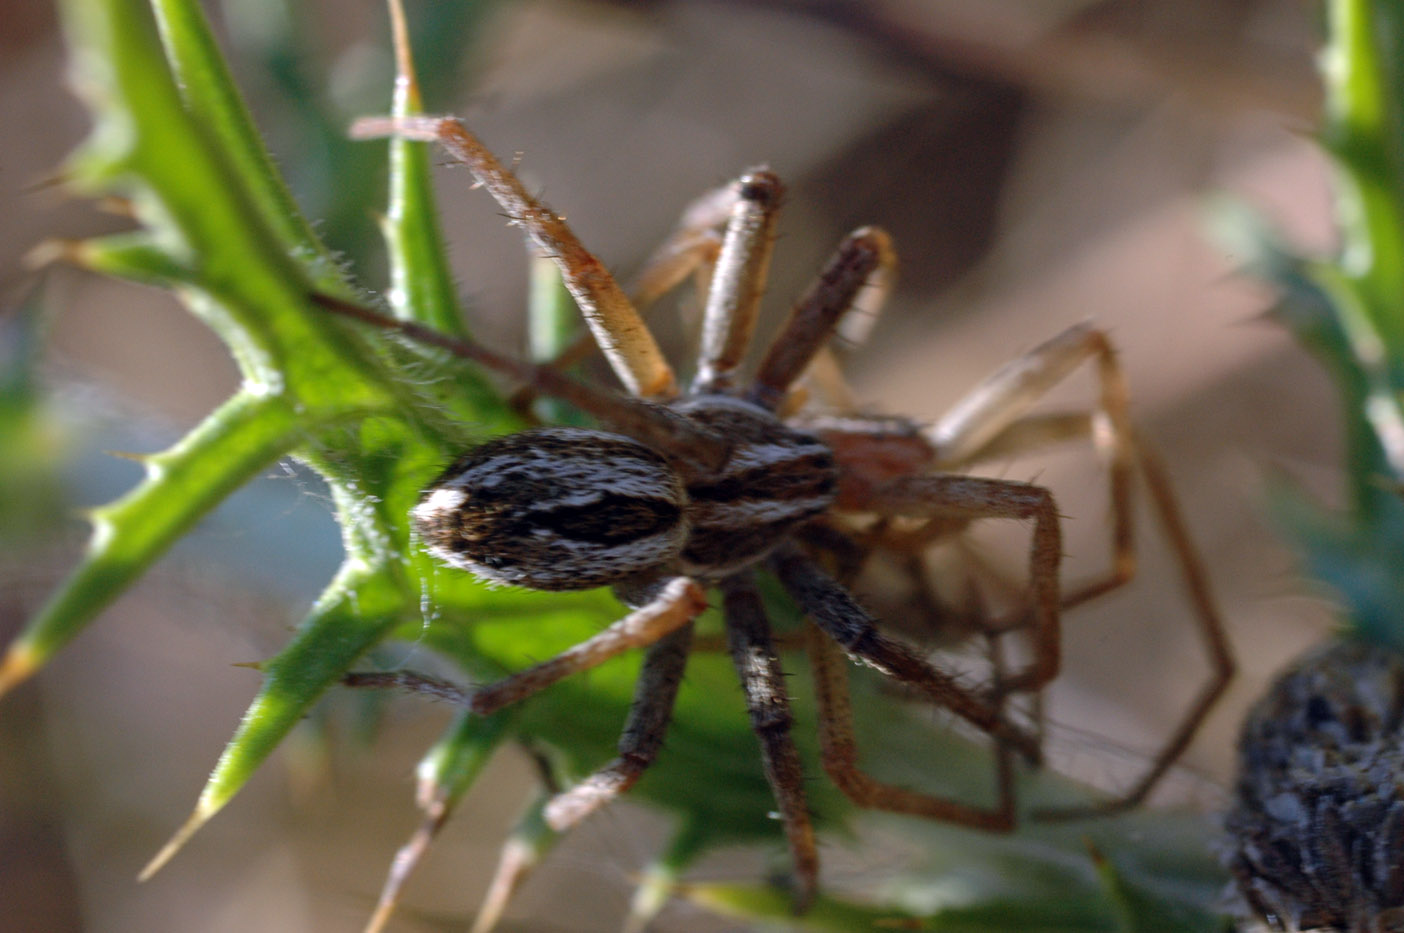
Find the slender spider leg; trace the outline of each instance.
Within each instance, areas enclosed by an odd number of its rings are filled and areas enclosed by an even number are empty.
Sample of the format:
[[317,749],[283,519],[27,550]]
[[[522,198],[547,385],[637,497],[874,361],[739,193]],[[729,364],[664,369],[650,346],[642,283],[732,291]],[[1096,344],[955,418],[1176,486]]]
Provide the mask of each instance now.
[[1036,691],[1055,678],[1060,667],[1060,629],[1059,566],[1062,558],[1059,516],[1051,493],[1042,487],[1020,482],[964,475],[930,474],[895,478],[870,488],[861,509],[882,515],[966,519],[1002,518],[1034,521],[1028,571],[1033,608],[1032,631],[1033,660],[1026,669],[1009,677],[999,688],[1002,693]]
[[861,289],[895,264],[895,255],[889,236],[878,227],[863,227],[846,237],[807,291],[794,306],[776,338],[770,345],[758,368],[748,395],[751,400],[774,411],[783,401],[792,384],[799,378],[831,337],[840,319],[853,305]]
[[547,365],[527,363],[496,352],[468,338],[452,337],[411,321],[401,320],[324,293],[311,293],[308,299],[324,309],[446,351],[457,357],[478,363],[517,380],[533,385],[541,392],[566,401],[622,433],[638,439],[677,458],[676,462],[691,474],[714,472],[729,456],[730,446],[726,441],[666,407],[598,388],[576,380]]
[[1010,743],[1002,740],[995,743],[997,804],[992,808],[984,808],[878,781],[860,769],[846,669],[830,633],[811,623],[806,625],[807,647],[814,678],[819,717],[821,758],[826,772],[837,787],[857,806],[935,819],[995,832],[1010,831],[1015,824],[1015,798]]
[[354,140],[397,136],[418,141],[437,142],[466,166],[508,214],[556,262],[602,352],[630,394],[645,398],[669,399],[677,395],[676,379],[654,338],[619,285],[598,259],[583,246],[565,221],[528,192],[523,184],[455,117],[407,117],[403,118],[375,117],[358,119],[349,132]]
[[[712,191],[697,199],[684,211],[674,232],[650,255],[630,284],[627,293],[635,308],[645,315],[660,298],[683,282],[690,275],[695,276],[698,295],[705,297],[722,245],[722,237],[717,228],[726,222],[736,198],[736,186],[728,185]],[[587,358],[599,348],[592,334],[588,330],[550,361],[553,367],[563,370]],[[513,404],[525,404],[531,401],[531,387],[525,387],[513,396]]]
[[953,677],[932,666],[911,649],[882,635],[877,629],[873,620],[839,584],[827,575],[794,545],[782,543],[767,561],[786,590],[810,619],[836,641],[850,657],[914,687],[939,704],[983,730],[1009,743],[1031,762],[1036,762],[1040,755],[1038,744],[1031,735],[1006,720],[993,705],[962,685]]
[[1032,815],[1039,820],[1073,819],[1098,814],[1119,812],[1138,806],[1184,752],[1213,707],[1223,695],[1235,673],[1236,665],[1222,620],[1210,590],[1207,574],[1184,524],[1182,514],[1163,466],[1153,452],[1140,439],[1136,440],[1137,462],[1146,483],[1157,519],[1176,556],[1183,584],[1193,608],[1199,634],[1211,662],[1211,674],[1147,770],[1129,789],[1113,799],[1088,807],[1037,811]]
[[776,410],[787,417],[799,411],[808,403],[811,395],[824,410],[850,412],[857,408],[854,394],[844,374],[837,350],[852,349],[863,345],[880,317],[884,306],[896,283],[897,256],[889,241],[880,252],[878,264],[841,316],[831,337],[815,354],[786,399]]
[[631,788],[655,760],[666,734],[691,646],[692,626],[688,624],[662,637],[649,648],[636,686],[632,703],[618,746],[618,757],[589,777],[550,800],[544,811],[545,822],[555,831],[564,832]]
[[[1136,455],[1130,422],[1127,383],[1107,335],[1087,320],[1070,327],[995,372],[965,396],[924,433],[933,446],[934,466],[939,469],[952,469],[1020,449],[1028,450],[1032,444],[1090,434],[1108,459],[1111,568],[1101,576],[1072,588],[1062,597],[1065,610],[1123,585],[1133,577],[1136,563],[1131,496],[1132,473]],[[1037,418],[1032,423],[1019,421],[1029,407],[1088,360],[1095,361],[1099,399],[1093,417]]]
[[706,608],[706,593],[700,586],[687,577],[675,577],[667,582],[653,600],[591,637],[561,652],[557,656],[479,688],[466,689],[439,679],[411,672],[351,672],[342,679],[345,686],[360,688],[398,688],[451,702],[484,716],[527,698],[571,675],[597,666],[627,650],[650,645],[691,622]]
[[811,903],[817,889],[819,861],[815,835],[804,791],[803,767],[791,734],[793,721],[781,667],[760,596],[750,571],[730,576],[721,582],[728,646],[745,694],[752,729],[759,741],[765,773],[773,791],[789,845],[796,873],[795,910],[802,913]]
[[697,373],[692,386],[693,394],[715,394],[729,389],[732,375],[742,360],[750,342],[767,276],[775,238],[775,225],[784,188],[775,174],[761,167],[748,170],[735,183],[736,193],[709,291],[703,319],[702,339]]

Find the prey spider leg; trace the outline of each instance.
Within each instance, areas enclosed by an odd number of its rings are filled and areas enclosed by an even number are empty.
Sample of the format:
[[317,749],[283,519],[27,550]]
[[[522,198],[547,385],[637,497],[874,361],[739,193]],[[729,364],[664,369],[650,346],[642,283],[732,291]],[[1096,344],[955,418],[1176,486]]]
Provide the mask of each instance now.
[[1148,490],[1155,515],[1175,555],[1184,588],[1192,607],[1197,629],[1210,661],[1210,674],[1170,735],[1140,778],[1121,794],[1088,807],[1038,810],[1032,814],[1035,819],[1050,821],[1121,812],[1139,806],[1185,751],[1216,704],[1226,691],[1235,673],[1236,663],[1209,586],[1207,573],[1190,538],[1164,468],[1153,451],[1142,442],[1137,441],[1136,452],[1137,463]]
[[[1102,576],[1073,587],[1062,596],[1062,608],[1066,610],[1122,586],[1134,576],[1136,564],[1132,524],[1131,487],[1137,447],[1129,419],[1129,392],[1114,349],[1105,333],[1086,320],[1067,329],[995,372],[956,404],[926,432],[937,464],[967,465],[1047,443],[1079,436],[1092,436],[1107,459],[1109,506],[1111,521],[1111,566]],[[1031,405],[1089,360],[1095,362],[1098,402],[1091,416],[1026,416]]]
[[[1132,501],[1137,472],[1148,493],[1155,521],[1177,564],[1197,631],[1211,665],[1207,680],[1142,776],[1122,793],[1093,807],[1034,812],[1037,819],[1066,819],[1120,811],[1139,805],[1184,751],[1229,684],[1235,665],[1202,562],[1187,532],[1171,484],[1157,456],[1131,425],[1126,381],[1108,336],[1087,321],[1069,328],[993,373],[933,424],[921,425],[899,419],[801,418],[839,452],[841,461],[866,463],[868,472],[861,481],[847,484],[853,495],[840,498],[840,509],[870,510],[869,500],[890,476],[898,483],[930,481],[910,476],[923,470],[960,469],[1065,441],[1090,438],[1107,460],[1110,525],[1110,565],[1105,571],[1067,589],[1058,604],[1063,612],[1129,583],[1137,566]],[[1028,414],[1030,407],[1052,388],[1089,361],[1095,366],[1097,404],[1091,413]],[[882,529],[869,544],[869,549],[889,549],[900,555],[921,554],[931,543],[961,531],[970,521],[941,511],[918,528]],[[1002,679],[997,691],[1004,694],[1036,684],[1057,663],[1045,654],[1059,643],[1056,637],[1039,636],[1039,590],[1036,576],[1032,576],[1032,607],[1000,628],[1015,629],[1034,623],[1035,671]],[[917,495],[921,509],[930,509],[937,499]]]
[[[1064,611],[1125,585],[1134,575],[1137,564],[1132,503],[1134,473],[1139,472],[1148,494],[1154,518],[1176,561],[1198,633],[1211,665],[1207,680],[1141,777],[1117,796],[1090,807],[1035,811],[1035,819],[1068,819],[1122,811],[1140,804],[1180,757],[1232,679],[1235,665],[1202,563],[1187,531],[1169,479],[1156,454],[1131,425],[1126,380],[1108,336],[1087,321],[1073,326],[992,375],[931,428],[929,435],[939,461],[971,463],[1040,444],[1090,436],[1107,459],[1110,526],[1110,565],[1104,573],[1075,586],[1061,598]],[[1099,402],[1091,417],[1031,417],[1024,413],[1036,399],[1088,361],[1094,363]]]

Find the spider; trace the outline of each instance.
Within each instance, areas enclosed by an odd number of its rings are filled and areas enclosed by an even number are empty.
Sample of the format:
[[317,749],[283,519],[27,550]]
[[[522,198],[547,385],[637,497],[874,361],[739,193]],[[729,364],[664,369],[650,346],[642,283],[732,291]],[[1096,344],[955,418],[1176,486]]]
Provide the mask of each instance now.
[[[767,168],[751,169],[732,185],[695,202],[675,235],[648,265],[642,292],[657,294],[699,269],[709,272],[697,374],[685,392],[624,290],[559,217],[531,195],[462,123],[450,117],[363,118],[352,135],[436,141],[468,168],[537,247],[556,261],[598,345],[629,394],[623,395],[571,379],[552,366],[523,363],[483,347],[322,295],[314,298],[330,310],[447,350],[570,403],[597,420],[602,428],[543,427],[491,440],[463,455],[429,486],[413,511],[413,526],[433,557],[486,581],[549,591],[610,586],[632,611],[611,626],[548,661],[472,690],[409,672],[348,674],[350,686],[404,688],[449,699],[485,716],[630,649],[645,648],[645,660],[615,760],[550,802],[545,817],[554,830],[565,830],[633,786],[659,753],[692,642],[692,622],[706,606],[709,589],[720,591],[727,638],[794,864],[796,909],[803,910],[816,892],[819,862],[780,661],[754,578],[762,567],[774,574],[808,619],[805,645],[815,672],[823,768],[855,804],[1003,832],[1015,826],[1012,755],[1039,760],[1038,735],[1005,715],[1005,696],[1038,691],[1059,673],[1059,614],[1064,607],[1121,584],[1131,574],[1129,475],[1140,462],[1190,578],[1199,570],[1152,460],[1137,447],[1126,421],[1124,387],[1106,336],[1089,325],[1076,326],[997,374],[933,427],[897,419],[797,416],[802,382],[835,386],[826,345],[846,313],[879,300],[896,262],[888,236],[864,227],[846,237],[745,379],[740,375],[767,273],[783,186]],[[809,551],[807,531],[836,511],[923,521],[932,537],[990,518],[1032,522],[1026,614],[1032,657],[989,691],[978,691],[879,630],[874,620]],[[1060,588],[1061,521],[1051,492],[1033,484],[935,470],[973,462],[1000,446],[1032,400],[1087,359],[1097,360],[1105,416],[1111,421],[1115,567],[1106,577],[1065,596]],[[881,783],[860,770],[840,653],[878,670],[995,738],[996,803],[983,807]],[[869,546],[894,550],[912,547],[910,530],[878,532]],[[1228,676],[1221,672],[1180,731],[1191,733]],[[1201,576],[1192,582],[1197,602],[1208,603]],[[1188,737],[1144,781],[1152,784]]]

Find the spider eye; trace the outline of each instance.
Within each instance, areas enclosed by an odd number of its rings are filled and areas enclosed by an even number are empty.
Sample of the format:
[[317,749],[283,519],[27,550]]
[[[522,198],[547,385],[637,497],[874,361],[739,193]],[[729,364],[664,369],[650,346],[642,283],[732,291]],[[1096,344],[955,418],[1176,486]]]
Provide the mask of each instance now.
[[667,563],[677,555],[687,538],[686,494],[680,479],[663,456],[627,437],[585,429],[555,428],[524,432],[492,440],[461,457],[426,490],[411,516],[431,555],[488,581],[544,590],[572,590],[602,586]]

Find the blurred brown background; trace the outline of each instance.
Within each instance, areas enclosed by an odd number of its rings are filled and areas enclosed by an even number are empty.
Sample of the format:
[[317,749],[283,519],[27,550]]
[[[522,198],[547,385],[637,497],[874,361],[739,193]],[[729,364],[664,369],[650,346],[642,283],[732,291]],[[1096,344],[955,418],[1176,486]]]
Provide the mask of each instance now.
[[[1329,498],[1338,457],[1332,390],[1313,364],[1276,328],[1257,319],[1270,294],[1232,275],[1235,261],[1204,236],[1204,196],[1225,191],[1253,202],[1307,249],[1330,247],[1327,168],[1308,137],[1317,107],[1312,7],[1287,0],[999,0],[995,2],[541,2],[499,3],[482,19],[455,95],[428,104],[460,113],[499,154],[521,153],[520,170],[613,268],[631,271],[693,196],[757,162],[768,162],[790,185],[768,311],[779,314],[846,229],[872,222],[892,231],[902,256],[901,285],[878,329],[849,369],[867,406],[934,418],[993,367],[1088,315],[1112,333],[1130,377],[1136,422],[1165,455],[1237,646],[1243,674],[1184,763],[1191,804],[1213,808],[1230,773],[1231,742],[1242,708],[1283,661],[1330,626],[1330,611],[1295,578],[1294,562],[1262,518],[1262,475],[1278,466]],[[445,715],[402,712],[371,754],[330,751],[307,737],[281,756],[153,882],[137,887],[134,874],[189,811],[201,782],[256,686],[254,674],[229,665],[269,655],[326,573],[257,563],[259,533],[326,562],[335,541],[313,492],[285,478],[256,526],[217,522],[203,545],[183,546],[31,684],[0,704],[0,905],[7,931],[349,930],[362,923],[392,852],[412,826],[411,767]],[[78,495],[89,505],[119,492],[136,473],[108,473],[92,447],[117,425],[157,447],[191,425],[229,392],[236,375],[220,345],[165,296],[55,269],[44,292],[52,311],[46,372],[79,431]],[[1115,783],[1114,758],[1149,753],[1203,678],[1205,666],[1163,547],[1144,528],[1142,573],[1134,585],[1067,619],[1067,673],[1051,699],[1070,765]],[[28,280],[19,258],[44,236],[87,236],[123,225],[39,184],[84,133],[84,116],[62,89],[62,52],[51,15],[40,3],[0,4],[0,114],[9,141],[1,170],[0,269],[8,305]],[[615,929],[635,873],[659,844],[659,818],[623,804],[567,841],[510,912],[514,929]],[[471,800],[413,886],[401,929],[446,929],[474,905],[522,794],[524,765],[507,755]],[[519,238],[461,170],[440,176],[447,236],[478,333],[500,346],[516,346],[525,269]],[[387,57],[385,15],[376,0],[327,0],[298,9],[319,43],[305,69],[346,115],[386,106],[364,91]],[[1067,516],[1071,571],[1099,566],[1106,536],[1100,472],[1084,449],[1006,471],[1053,487]],[[5,556],[2,625],[11,632],[76,559],[80,533]],[[235,65],[291,174],[305,163],[260,58],[235,52]],[[275,0],[212,7],[235,48],[257,48],[259,27],[289,13]],[[668,929],[727,928],[680,907],[664,917]],[[347,762],[322,783],[310,783],[323,754]],[[1090,399],[1091,381],[1079,377],[1060,399]]]

